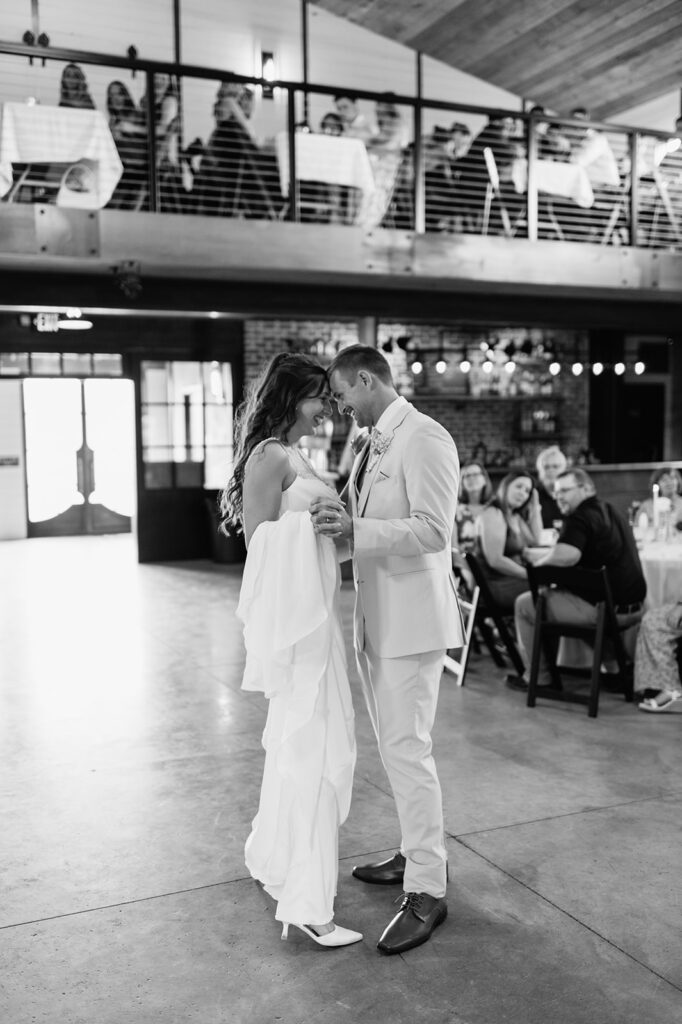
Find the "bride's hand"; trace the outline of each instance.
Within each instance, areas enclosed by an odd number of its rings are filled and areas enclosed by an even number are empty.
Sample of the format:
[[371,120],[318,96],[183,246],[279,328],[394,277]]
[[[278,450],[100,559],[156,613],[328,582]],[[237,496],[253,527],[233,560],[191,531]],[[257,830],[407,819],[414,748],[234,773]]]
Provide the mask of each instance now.
[[310,511],[314,529],[316,533],[328,536],[335,540],[346,540],[352,537],[353,530],[352,519],[348,515],[342,502],[332,498],[318,498],[311,503]]

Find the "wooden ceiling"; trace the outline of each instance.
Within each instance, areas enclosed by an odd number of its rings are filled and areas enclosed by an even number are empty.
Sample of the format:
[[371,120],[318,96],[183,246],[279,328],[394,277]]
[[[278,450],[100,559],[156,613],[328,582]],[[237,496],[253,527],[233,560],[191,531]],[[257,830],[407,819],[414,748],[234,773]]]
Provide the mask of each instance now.
[[565,114],[575,106],[585,106],[595,120],[614,119],[621,112],[682,87],[682,0],[316,0],[317,4],[332,13],[535,102]]

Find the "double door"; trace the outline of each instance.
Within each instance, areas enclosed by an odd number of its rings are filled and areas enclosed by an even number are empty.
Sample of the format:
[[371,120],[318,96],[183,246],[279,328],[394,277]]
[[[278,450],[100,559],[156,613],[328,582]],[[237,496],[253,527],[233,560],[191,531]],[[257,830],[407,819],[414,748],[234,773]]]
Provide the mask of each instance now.
[[135,429],[133,383],[123,379],[27,378],[23,385],[24,422],[26,455],[28,533],[29,537],[130,532],[135,505]]

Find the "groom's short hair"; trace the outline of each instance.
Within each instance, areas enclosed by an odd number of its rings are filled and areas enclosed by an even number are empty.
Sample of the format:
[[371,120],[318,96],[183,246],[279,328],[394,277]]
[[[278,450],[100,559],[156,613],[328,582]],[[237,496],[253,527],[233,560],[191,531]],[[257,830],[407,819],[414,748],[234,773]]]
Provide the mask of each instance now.
[[336,370],[345,378],[355,378],[360,370],[364,369],[376,376],[382,383],[393,386],[391,371],[390,365],[382,353],[372,346],[360,345],[352,345],[342,350],[333,360],[328,369],[328,377]]

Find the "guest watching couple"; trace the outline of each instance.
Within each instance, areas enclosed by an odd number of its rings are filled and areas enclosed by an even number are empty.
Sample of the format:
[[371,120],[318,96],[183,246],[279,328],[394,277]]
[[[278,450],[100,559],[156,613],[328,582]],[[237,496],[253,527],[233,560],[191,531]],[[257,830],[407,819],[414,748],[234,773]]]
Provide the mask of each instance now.
[[428,940],[447,915],[446,868],[441,790],[432,753],[431,735],[446,649],[462,646],[462,629],[451,568],[450,541],[455,515],[459,468],[455,444],[445,428],[420,412],[395,391],[388,362],[375,348],[352,345],[338,355],[329,368],[330,387],[340,411],[352,414],[360,427],[372,427],[372,435],[356,459],[348,484],[349,507],[322,498],[312,503],[315,529],[336,539],[342,557],[352,554],[356,590],[355,621],[356,656],[368,710],[395,799],[402,834],[401,849],[386,861],[354,867],[353,876],[367,884],[403,884],[402,907],[379,938],[378,949],[386,955],[401,953]]
[[457,509],[452,539],[453,547],[464,553],[475,548],[478,517],[493,496],[493,489],[488,472],[475,461],[464,465],[461,470]]
[[477,522],[478,538],[478,553],[493,596],[503,615],[513,613],[515,599],[529,588],[526,570],[522,558],[523,550],[540,544],[542,523],[538,493],[529,474],[517,471],[506,475],[499,484],[496,494],[479,515]]
[[[646,585],[632,532],[622,515],[607,502],[598,498],[592,481],[584,470],[575,468],[560,474],[556,480],[555,495],[564,519],[558,543],[544,552],[524,551],[526,559],[537,565],[576,566],[588,569],[606,567],[616,612],[626,621],[639,615],[646,592]],[[579,625],[594,625],[597,620],[597,608],[591,593],[552,589],[547,594],[548,611],[552,621]],[[515,622],[520,651],[525,665],[529,668],[535,623],[535,606],[530,592],[519,595],[515,603]],[[548,667],[541,652],[539,685],[550,687],[552,682]],[[513,689],[527,689],[526,677],[509,676],[506,683]]]
[[61,77],[59,106],[95,110],[95,105],[90,94],[85,74],[77,64],[71,62],[65,66]]
[[[649,492],[651,496],[654,486],[658,488],[658,499],[666,499],[664,506],[665,514],[669,515],[671,528],[682,531],[682,477],[677,469],[671,467],[656,470],[651,476],[649,484]],[[649,525],[655,520],[653,495],[646,500],[639,506],[638,515],[646,514]],[[661,512],[661,504],[656,510],[658,516]]]
[[333,541],[315,534],[308,510],[316,496],[334,500],[335,495],[295,445],[302,435],[310,436],[331,413],[326,371],[305,355],[283,354],[275,357],[252,388],[238,415],[236,460],[233,476],[222,496],[221,506],[226,527],[243,531],[248,550],[237,614],[243,622],[247,659],[242,688],[263,692],[270,702],[264,736],[265,762],[259,806],[245,850],[246,867],[277,902],[275,918],[283,923],[283,939],[292,923],[322,947],[338,947],[362,940],[362,934],[335,925],[332,914],[338,874],[338,829],[348,815],[355,758],[353,714],[338,607],[339,571]]
[[543,527],[547,529],[560,527],[562,517],[560,509],[554,495],[554,485],[558,475],[564,472],[567,466],[567,459],[558,446],[552,445],[540,451],[537,456],[536,465],[538,480],[538,493],[541,509]]
[[108,206],[114,209],[135,209],[144,194],[147,178],[147,136],[144,116],[136,106],[128,89],[121,81],[113,80],[107,88],[106,104],[109,117],[109,127],[123,165],[123,172]]

